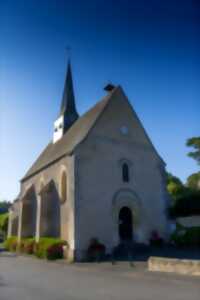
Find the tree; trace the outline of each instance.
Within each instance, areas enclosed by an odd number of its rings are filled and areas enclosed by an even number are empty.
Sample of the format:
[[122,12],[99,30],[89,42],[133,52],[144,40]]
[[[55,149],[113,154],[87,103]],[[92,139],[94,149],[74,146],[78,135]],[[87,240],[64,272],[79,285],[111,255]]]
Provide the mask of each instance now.
[[200,190],[200,172],[196,172],[198,173],[195,173],[191,175],[187,178],[187,186],[191,189],[196,190]]
[[3,213],[5,214],[0,214],[0,234],[1,232],[4,237],[5,238],[7,234],[8,226],[8,213]]
[[193,147],[195,151],[191,152],[188,153],[188,156],[191,157],[197,161],[197,165],[198,163],[200,166],[200,137],[193,137],[189,139],[188,139],[186,143],[187,146],[192,147]]
[[4,239],[6,237],[8,228],[8,210],[11,205],[11,203],[7,201],[1,201],[0,199],[0,237],[1,235]]
[[167,173],[167,189],[169,193],[172,197],[174,201],[175,201],[182,196],[185,192],[185,187],[181,181],[178,177],[174,176],[170,173]]
[[11,205],[11,203],[7,201],[3,200],[4,201],[0,200],[0,214],[3,213],[9,212],[8,211],[8,210]]

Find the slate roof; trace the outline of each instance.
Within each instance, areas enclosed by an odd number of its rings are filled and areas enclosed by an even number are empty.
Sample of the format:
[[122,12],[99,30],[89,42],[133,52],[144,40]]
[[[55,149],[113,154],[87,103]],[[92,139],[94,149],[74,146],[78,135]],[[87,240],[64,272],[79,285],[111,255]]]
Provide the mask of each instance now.
[[68,65],[67,72],[65,82],[61,106],[60,115],[62,115],[66,112],[69,114],[75,114],[78,118],[78,114],[76,109],[74,93],[73,85],[71,67],[70,62],[69,60]]
[[55,143],[50,142],[38,158],[25,175],[21,180],[22,182],[26,180],[51,164],[56,161],[68,154],[72,153],[76,146],[82,142],[86,137],[90,130],[94,125],[96,121],[99,117],[103,111],[109,101],[113,95],[120,87],[116,87],[93,107],[76,121],[70,128],[63,136],[60,140]]

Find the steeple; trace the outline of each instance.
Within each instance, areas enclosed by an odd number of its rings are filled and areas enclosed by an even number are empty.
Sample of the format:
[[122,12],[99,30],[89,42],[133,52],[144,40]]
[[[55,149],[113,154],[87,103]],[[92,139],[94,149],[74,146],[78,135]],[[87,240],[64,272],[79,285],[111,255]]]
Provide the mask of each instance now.
[[62,99],[61,107],[58,119],[55,121],[54,126],[54,136],[53,141],[55,142],[60,139],[63,135],[73,124],[78,118],[79,116],[76,109],[75,100],[74,94],[72,77],[71,66],[70,61],[68,61],[68,64],[66,76],[64,88]]
[[61,106],[60,115],[64,114],[73,115],[77,117],[78,117],[77,111],[76,110],[75,99],[74,94],[72,76],[70,60],[68,63],[67,71],[64,88],[62,100]]

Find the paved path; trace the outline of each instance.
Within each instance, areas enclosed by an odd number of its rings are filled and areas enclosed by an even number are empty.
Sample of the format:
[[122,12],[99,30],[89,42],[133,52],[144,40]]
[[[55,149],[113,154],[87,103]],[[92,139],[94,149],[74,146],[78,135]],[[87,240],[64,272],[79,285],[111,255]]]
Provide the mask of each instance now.
[[178,300],[200,300],[200,277],[191,277],[171,274],[153,273],[146,271],[144,263],[138,263],[135,267],[131,268],[128,263],[119,263],[113,266],[109,263],[91,264],[84,263],[68,265],[63,262],[48,262],[34,258],[28,257],[16,257],[13,255],[0,254],[0,300],[96,300],[125,300],[129,299],[134,300],[165,300],[169,299]]

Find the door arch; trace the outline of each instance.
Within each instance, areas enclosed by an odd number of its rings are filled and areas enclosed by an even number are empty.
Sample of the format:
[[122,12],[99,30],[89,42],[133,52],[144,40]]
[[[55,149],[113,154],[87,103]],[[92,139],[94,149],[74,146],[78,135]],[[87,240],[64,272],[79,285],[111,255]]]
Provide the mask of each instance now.
[[119,218],[118,226],[120,240],[123,241],[131,241],[133,238],[133,218],[132,214],[131,209],[125,206],[120,209],[118,218]]

